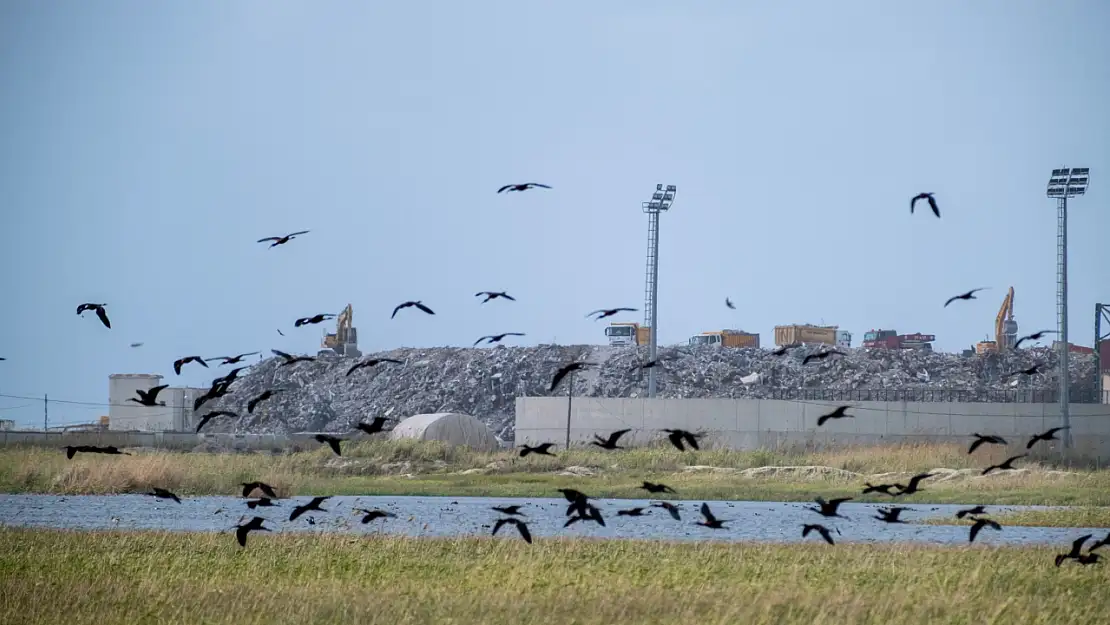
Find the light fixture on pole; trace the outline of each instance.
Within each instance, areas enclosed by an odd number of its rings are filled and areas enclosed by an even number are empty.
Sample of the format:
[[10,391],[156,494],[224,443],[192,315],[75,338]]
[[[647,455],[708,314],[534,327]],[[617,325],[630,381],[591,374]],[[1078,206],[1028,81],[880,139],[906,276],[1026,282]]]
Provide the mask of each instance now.
[[[654,361],[657,355],[657,307],[658,283],[659,214],[671,208],[677,190],[675,185],[657,184],[651,200],[642,204],[642,210],[649,215],[648,247],[647,254],[644,325],[649,328],[649,360]],[[650,367],[648,377],[648,398],[654,398],[656,394],[656,377],[658,367]]]

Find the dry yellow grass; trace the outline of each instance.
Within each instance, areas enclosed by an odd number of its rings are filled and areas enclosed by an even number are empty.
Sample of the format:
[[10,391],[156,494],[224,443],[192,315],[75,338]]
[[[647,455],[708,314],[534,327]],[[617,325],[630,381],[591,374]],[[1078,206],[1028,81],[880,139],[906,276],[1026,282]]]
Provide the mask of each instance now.
[[137,450],[134,456],[79,455],[68,461],[60,450],[28,448],[0,449],[0,491],[96,495],[137,491],[158,485],[192,495],[236,493],[238,482],[262,479],[278,487],[284,495],[354,494],[535,496],[548,495],[558,486],[580,487],[602,497],[632,497],[642,495],[636,488],[643,479],[665,480],[687,498],[810,500],[814,492],[857,495],[863,481],[904,479],[908,473],[944,468],[913,501],[1011,504],[1110,505],[1110,471],[1057,471],[1031,464],[1031,469],[980,477],[977,468],[1000,459],[1006,450],[990,450],[970,458],[961,445],[912,445],[846,448],[834,451],[807,453],[712,450],[694,453],[656,447],[617,452],[576,449],[550,457],[519,459],[514,452],[480,453],[435,443],[371,441],[349,444],[339,458],[325,448],[287,455],[182,453]]
[[1007,548],[876,545],[669,543],[540,538],[530,546],[516,539],[459,538],[443,540],[319,535],[252,535],[242,551],[229,534],[83,533],[0,529],[0,621],[7,625],[141,623],[268,624],[272,623],[457,624],[575,623],[580,625],[677,623],[770,625],[996,623],[1051,625],[1096,622],[1110,613],[1110,596],[1103,591],[1110,578],[1106,567],[1052,566],[1052,548]]

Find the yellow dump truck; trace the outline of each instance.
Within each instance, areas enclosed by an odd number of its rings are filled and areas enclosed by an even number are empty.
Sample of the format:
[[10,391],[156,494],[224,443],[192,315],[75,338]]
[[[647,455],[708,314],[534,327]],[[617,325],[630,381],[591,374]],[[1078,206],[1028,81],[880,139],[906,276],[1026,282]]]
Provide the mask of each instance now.
[[803,343],[815,343],[833,345],[838,345],[838,326],[830,326],[796,325],[778,326],[774,327],[775,345],[782,346]]
[[689,345],[693,346],[702,345],[718,345],[724,347],[752,347],[756,348],[760,347],[760,335],[756,333],[750,333],[739,330],[731,329],[704,332],[689,338]]
[[649,345],[651,328],[632,322],[612,322],[605,330],[605,334],[608,338],[609,346]]

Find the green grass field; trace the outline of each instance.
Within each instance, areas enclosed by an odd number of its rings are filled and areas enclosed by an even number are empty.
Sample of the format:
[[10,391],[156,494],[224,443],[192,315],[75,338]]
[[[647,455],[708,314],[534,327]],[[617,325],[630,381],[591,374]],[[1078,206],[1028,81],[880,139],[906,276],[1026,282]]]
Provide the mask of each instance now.
[[18,493],[98,494],[140,492],[159,485],[184,495],[235,494],[241,481],[263,480],[276,486],[283,495],[342,495],[551,496],[556,487],[570,486],[600,497],[642,497],[645,493],[636,487],[644,480],[661,481],[678,489],[678,499],[809,500],[817,493],[826,496],[855,495],[859,501],[886,502],[886,496],[859,496],[862,483],[903,480],[913,473],[942,468],[941,475],[924,483],[925,492],[908,499],[912,502],[1110,506],[1110,471],[1060,471],[1030,463],[1027,470],[979,477],[979,467],[1003,458],[1007,450],[989,449],[969,457],[961,445],[917,445],[849,448],[828,452],[791,454],[769,451],[741,452],[722,450],[683,453],[660,447],[611,452],[576,449],[550,457],[519,459],[514,452],[480,453],[434,443],[371,441],[349,444],[340,458],[325,448],[290,454],[177,453],[137,450],[134,456],[80,455],[69,461],[59,449],[11,448],[0,450],[0,492]]
[[497,625],[526,623],[627,624],[675,623],[768,625],[994,623],[1049,625],[1098,622],[1110,613],[1109,574],[1105,565],[1053,567],[1051,548],[1010,548],[800,544],[794,545],[675,543],[539,538],[532,546],[514,538],[411,539],[383,537],[252,535],[242,550],[230,534],[90,533],[2,529],[0,535],[0,621],[6,625],[39,624],[181,623],[188,624],[352,623],[394,625],[437,623]]

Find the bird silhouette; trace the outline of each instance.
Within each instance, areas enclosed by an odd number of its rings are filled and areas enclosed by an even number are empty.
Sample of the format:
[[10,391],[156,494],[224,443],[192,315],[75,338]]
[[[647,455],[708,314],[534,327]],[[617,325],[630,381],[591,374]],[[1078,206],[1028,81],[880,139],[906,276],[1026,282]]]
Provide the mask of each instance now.
[[582,362],[576,361],[563,366],[556,372],[553,378],[548,392],[552,392],[566,376],[572,372],[586,369],[594,363]]
[[509,515],[520,515],[524,514],[520,512],[521,506],[519,505],[500,506],[493,506],[491,509],[502,514]]
[[505,185],[499,188],[497,193],[507,192],[519,192],[534,188],[541,188],[550,189],[551,187],[547,185],[539,183],[529,182],[530,183],[511,184]]
[[664,493],[668,493],[675,494],[676,492],[673,488],[661,483],[654,483],[647,481],[643,481],[642,485],[639,488],[653,494]]
[[970,528],[969,533],[969,543],[973,542],[980,531],[985,527],[989,527],[997,531],[1002,531],[1002,526],[993,520],[985,518],[976,518]]
[[843,405],[845,406],[839,406],[831,412],[819,417],[817,421],[817,426],[820,427],[827,421],[831,419],[853,418],[855,416],[846,414],[847,409],[851,408],[851,406]]
[[168,387],[168,385],[157,385],[145,391],[141,389],[136,389],[136,393],[139,397],[138,399],[134,398],[128,398],[127,401],[135,402],[141,405],[150,407],[157,406],[166,406],[165,402],[158,402],[157,397],[160,392]]
[[1055,427],[1048,430],[1043,433],[1035,435],[1030,439],[1026,445],[1027,449],[1031,449],[1036,442],[1041,441],[1060,440],[1054,435],[1058,432],[1069,429],[1068,425],[1060,427]]
[[327,444],[337,456],[341,456],[340,443],[346,440],[337,437],[324,434],[318,434],[314,436],[315,440],[323,444]]
[[570,504],[567,509],[566,515],[569,516],[575,512],[584,517],[589,515],[589,496],[575,489],[563,488],[559,488],[558,490]]
[[951,303],[957,300],[966,300],[977,299],[973,294],[979,291],[985,290],[989,287],[979,288],[973,289],[965,293],[951,297],[945,302],[944,307],[947,307]]
[[887,484],[873,485],[869,482],[865,482],[865,488],[863,489],[861,494],[867,494],[877,492],[892,496],[896,496],[897,493],[892,493],[891,489],[897,488],[895,484]]
[[85,303],[77,306],[77,314],[80,315],[86,310],[93,310],[101,322],[106,328],[111,329],[111,324],[106,312],[106,308],[107,304]]
[[956,518],[962,519],[966,516],[971,515],[973,516],[987,514],[984,505],[978,505],[971,508],[958,510],[955,514]]
[[245,357],[259,354],[261,352],[251,352],[229,357],[224,356],[205,359],[207,361],[205,362],[222,361],[218,366],[240,363]]
[[645,509],[641,507],[636,507],[634,508],[619,510],[617,513],[618,516],[643,516]]
[[265,521],[263,517],[254,516],[249,522],[242,524],[236,526],[236,537],[237,541],[241,547],[245,547],[247,535],[252,531],[272,531],[262,525]]
[[814,499],[819,507],[815,508],[811,507],[806,509],[817,512],[823,516],[828,517],[833,517],[848,518],[838,513],[839,506],[843,503],[854,499],[850,497],[842,498],[836,498],[827,501],[819,496]]
[[361,520],[361,524],[366,524],[374,520],[381,518],[396,518],[395,514],[390,512],[378,509],[371,510],[363,509],[355,509],[354,511],[358,513],[365,514]]
[[355,425],[359,430],[369,435],[372,435],[384,431],[384,424],[392,420],[391,418],[378,416],[379,417],[374,417],[370,423],[360,422]]
[[283,392],[283,389],[268,389],[249,401],[247,405],[247,409],[248,413],[253,414],[254,409],[262,402],[269,399],[278,393]]
[[1097,563],[1100,559],[1100,555],[1096,553],[1090,553],[1080,555],[1076,560],[1082,565],[1088,565]]
[[224,410],[220,410],[218,411],[211,411],[202,416],[196,427],[196,432],[199,433],[202,427],[210,421],[211,419],[222,416],[239,417],[235,412]]
[[307,356],[295,356],[279,350],[271,349],[271,352],[283,359],[283,362],[278,366],[288,366],[300,362],[311,362],[316,360],[315,357]]
[[397,359],[387,358],[369,358],[361,361],[350,367],[345,375],[349,376],[356,371],[363,368],[373,367],[379,364],[386,363],[399,364],[403,364],[403,361]]
[[177,495],[165,489],[157,487],[153,487],[152,492],[146,493],[149,496],[156,497],[154,498],[168,499],[172,500],[179,504],[182,502]]
[[702,437],[702,434],[695,434],[682,429],[662,429],[661,431],[668,433],[668,440],[674,447],[680,451],[686,451],[687,444],[694,450],[699,450],[698,439]]
[[254,509],[258,507],[272,507],[276,506],[271,499],[266,497],[263,497],[256,500],[249,500],[245,503],[249,509]]
[[675,520],[681,520],[679,508],[675,504],[664,501],[658,501],[651,504],[652,507],[657,507],[665,509],[671,516]]
[[129,453],[123,452],[114,446],[107,446],[103,447],[83,445],[77,446],[66,446],[62,448],[66,450],[67,459],[72,459],[76,453],[93,453],[109,455],[132,455]]
[[554,443],[547,442],[530,448],[527,444],[522,444],[520,447],[519,457],[523,458],[528,456],[530,454],[546,455],[555,457],[555,454],[550,453],[549,449],[555,445]]
[[208,366],[204,359],[198,356],[186,356],[188,357],[181,358],[174,361],[173,366],[176,375],[180,375],[181,369],[184,365],[193,362],[197,363],[208,369]]
[[513,332],[507,332],[499,334],[480,337],[473,345],[476,346],[485,340],[488,344],[498,343],[506,337],[509,336],[525,336],[525,333]]
[[1015,371],[1009,373],[1004,377],[1009,377],[1017,375],[1024,375],[1031,376],[1036,374],[1040,369],[1041,365],[1036,364],[1031,367]]
[[1089,547],[1088,551],[1090,552],[1100,548],[1104,546],[1110,545],[1110,533],[1108,533],[1107,536],[1093,544]]
[[514,297],[510,296],[507,292],[482,291],[475,294],[476,297],[486,296],[485,298],[481,303],[483,304],[494,299],[501,298],[512,301],[516,301]]
[[391,318],[395,318],[397,312],[405,308],[415,307],[429,315],[433,315],[436,313],[426,306],[420,301],[406,301],[396,306],[393,311]]
[[625,448],[617,445],[618,440],[624,435],[631,431],[631,429],[623,429],[612,432],[606,439],[594,433],[595,440],[590,442],[591,445],[597,446],[603,449],[610,450],[625,449]]
[[313,497],[308,503],[294,508],[291,513],[288,520],[293,521],[305,513],[312,510],[327,512],[319,505],[332,497],[328,496],[319,496],[317,497]]
[[878,516],[872,517],[887,523],[907,523],[899,518],[900,513],[908,509],[903,507],[890,507],[892,508],[885,509],[881,508],[876,511],[880,514]]
[[576,512],[575,516],[570,516],[563,527],[567,527],[579,521],[593,521],[604,527],[605,523],[604,519],[599,509],[592,505],[581,501],[574,501],[568,508],[568,512]]
[[310,324],[317,324],[329,319],[334,318],[335,314],[322,313],[307,317],[299,318],[295,321],[294,326],[299,327]]
[[1091,534],[1086,534],[1075,539],[1072,544],[1070,551],[1064,554],[1059,554],[1055,556],[1055,566],[1059,567],[1064,560],[1069,559],[1079,559],[1081,556],[1081,551],[1084,543],[1093,536]]
[[832,355],[844,356],[844,353],[836,350],[826,350],[816,353],[807,355],[803,360],[802,364],[805,365],[814,360],[823,360]]
[[1017,350],[1021,343],[1027,340],[1035,341],[1039,340],[1046,334],[1055,333],[1055,331],[1049,330],[1042,330],[1032,334],[1021,337],[1017,340],[1013,346],[1013,349]]
[[1002,437],[994,435],[983,435],[976,433],[971,434],[976,440],[971,443],[967,453],[970,455],[979,447],[984,444],[991,444],[1008,445],[1007,441]]
[[781,356],[786,354],[788,350],[796,348],[801,346],[801,343],[796,342],[785,345],[782,345],[769,353],[773,356]]
[[924,480],[935,476],[935,474],[927,473],[922,473],[912,477],[909,481],[909,485],[904,485],[896,483],[895,487],[899,489],[898,496],[914,494],[918,492],[924,492],[919,487],[920,482]]
[[828,528],[820,524],[804,524],[802,530],[802,537],[805,538],[812,531],[818,532],[823,539],[830,545],[835,545],[835,543]]
[[725,303],[725,304],[727,308],[735,310],[735,306],[731,300],[727,297],[726,296]]
[[932,193],[927,193],[923,192],[915,196],[911,199],[911,214],[913,214],[916,202],[920,200],[926,200],[936,217],[940,217],[939,209]]
[[599,315],[594,321],[613,316],[621,312],[635,312],[639,309],[624,307],[618,307],[620,308],[604,309],[599,309],[587,314],[586,318],[595,315]]
[[703,521],[698,521],[697,524],[712,529],[723,529],[724,527],[723,523],[728,522],[725,520],[717,519],[711,511],[707,503],[703,502],[700,512],[704,519]]
[[1023,454],[1011,457],[999,464],[989,466],[982,471],[980,475],[986,475],[995,470],[1016,470],[1016,467],[1012,466],[1013,462],[1028,455],[1029,454]]
[[258,240],[257,243],[261,243],[270,241],[274,242],[269,247],[271,248],[276,246],[285,244],[300,235],[309,233],[311,231],[300,231],[281,236],[276,236],[263,238]]
[[265,495],[270,498],[275,499],[279,498],[274,488],[266,483],[259,481],[253,481],[255,482],[241,483],[242,489],[242,497],[246,498],[256,489],[261,491]]
[[496,535],[502,526],[508,524],[515,525],[522,539],[527,543],[532,544],[532,536],[526,523],[520,519],[509,517],[507,518],[499,518],[495,523],[491,535]]

